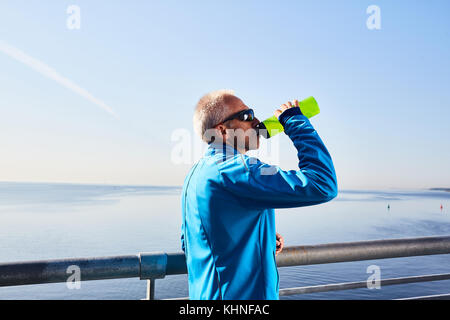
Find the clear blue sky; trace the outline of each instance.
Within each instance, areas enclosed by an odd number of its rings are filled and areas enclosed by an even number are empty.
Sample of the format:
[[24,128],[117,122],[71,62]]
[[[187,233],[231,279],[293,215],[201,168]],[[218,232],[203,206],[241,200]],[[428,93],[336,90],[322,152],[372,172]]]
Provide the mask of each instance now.
[[[30,1],[6,0],[0,2],[0,41],[43,63],[113,109],[119,119],[76,92],[47,77],[7,54],[0,52],[0,181],[36,181],[92,183],[180,185],[191,165],[175,165],[170,160],[173,143],[171,133],[178,128],[192,129],[192,113],[197,100],[208,91],[224,88],[233,89],[262,119],[271,115],[274,109],[288,100],[315,96],[323,111],[311,121],[333,156],[341,188],[421,188],[450,186],[450,40],[450,1],[335,1],[111,1],[74,0],[70,1]],[[279,139],[282,149],[280,165],[285,169],[296,169],[296,152],[285,135]],[[368,5],[378,5],[381,10],[381,30],[369,30],[366,26]],[[68,5],[78,5],[81,10],[81,30],[69,30],[66,25]]]

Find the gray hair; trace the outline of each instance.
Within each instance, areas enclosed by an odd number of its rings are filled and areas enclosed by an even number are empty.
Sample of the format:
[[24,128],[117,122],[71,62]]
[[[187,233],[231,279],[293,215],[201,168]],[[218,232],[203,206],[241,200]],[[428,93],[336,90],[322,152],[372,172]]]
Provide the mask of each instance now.
[[222,90],[213,91],[203,96],[199,101],[196,106],[193,118],[193,124],[195,132],[201,137],[203,141],[208,142],[210,138],[205,135],[206,130],[213,128],[227,117],[228,105],[230,98],[236,98],[233,90],[222,89]]

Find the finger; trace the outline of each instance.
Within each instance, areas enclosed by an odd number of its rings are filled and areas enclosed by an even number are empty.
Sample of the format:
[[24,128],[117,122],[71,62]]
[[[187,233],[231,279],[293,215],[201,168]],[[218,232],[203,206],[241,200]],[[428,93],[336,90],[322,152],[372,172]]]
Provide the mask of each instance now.
[[290,100],[288,103],[291,108],[293,106]]
[[297,107],[299,107],[299,102],[296,98],[296,100],[294,100],[294,105]]

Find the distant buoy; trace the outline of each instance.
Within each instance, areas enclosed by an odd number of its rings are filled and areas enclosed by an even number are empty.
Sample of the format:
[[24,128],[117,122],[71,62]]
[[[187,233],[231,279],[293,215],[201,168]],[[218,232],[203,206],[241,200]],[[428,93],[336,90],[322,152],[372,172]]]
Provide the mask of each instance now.
[[388,203],[387,209],[390,210],[390,205]]
[[443,206],[442,203],[440,207],[441,211],[443,210]]

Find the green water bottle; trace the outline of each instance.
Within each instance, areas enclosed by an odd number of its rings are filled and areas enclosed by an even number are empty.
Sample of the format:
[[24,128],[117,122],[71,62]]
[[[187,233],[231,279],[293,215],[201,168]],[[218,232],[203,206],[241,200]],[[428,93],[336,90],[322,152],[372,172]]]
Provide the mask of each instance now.
[[[275,115],[261,122],[258,126],[258,130],[262,130],[260,132],[263,137],[267,139],[272,137],[277,134],[284,131],[284,128]],[[310,97],[298,103],[302,114],[308,118],[310,118],[320,113],[320,110],[317,102],[314,97]]]

